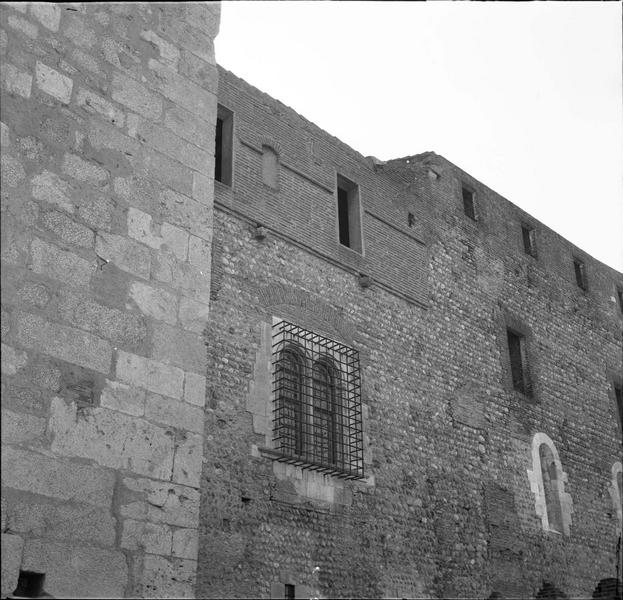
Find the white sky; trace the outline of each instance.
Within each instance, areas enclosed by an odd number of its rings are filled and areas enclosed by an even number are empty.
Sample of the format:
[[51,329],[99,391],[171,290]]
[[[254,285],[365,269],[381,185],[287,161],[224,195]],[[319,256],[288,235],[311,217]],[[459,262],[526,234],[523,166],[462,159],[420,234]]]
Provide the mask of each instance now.
[[232,2],[222,2],[221,30],[216,40],[216,61],[240,77],[289,106],[359,152],[385,160],[432,150],[442,155],[598,259],[623,272],[623,129],[621,3],[617,2]]

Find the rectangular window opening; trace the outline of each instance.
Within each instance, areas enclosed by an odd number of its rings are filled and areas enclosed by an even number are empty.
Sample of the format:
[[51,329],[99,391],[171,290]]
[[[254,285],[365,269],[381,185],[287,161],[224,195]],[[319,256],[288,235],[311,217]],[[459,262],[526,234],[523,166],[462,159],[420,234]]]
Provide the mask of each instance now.
[[467,188],[462,186],[462,193],[464,212],[471,220],[476,220],[475,205],[475,193]]
[[619,309],[620,312],[623,313],[623,288],[621,288],[617,287],[616,291]]
[[338,225],[339,243],[360,253],[362,252],[361,218],[361,214],[359,192],[359,188],[357,184],[339,175],[338,174],[337,185]]
[[619,421],[619,427],[620,431],[623,431],[623,386],[619,384],[615,383],[613,385],[615,396],[616,407]]
[[577,286],[586,291],[588,288],[586,273],[586,269],[585,265],[582,261],[578,259],[574,259],[574,267]]
[[221,105],[218,105],[216,127],[215,150],[215,166],[214,179],[226,185],[231,186],[232,182],[233,142],[233,112]]
[[531,256],[536,258],[537,254],[536,247],[536,233],[535,229],[526,225],[522,225],[522,231],[523,241],[525,253]]
[[527,374],[527,360],[524,336],[510,329],[507,329],[507,335],[511,372],[513,388],[527,395],[531,395],[531,388]]
[[409,227],[413,227],[415,224],[415,217],[413,213],[409,212],[408,213],[408,225]]
[[285,600],[294,600],[296,596],[295,595],[295,585],[291,584],[285,584],[284,587],[284,596]]

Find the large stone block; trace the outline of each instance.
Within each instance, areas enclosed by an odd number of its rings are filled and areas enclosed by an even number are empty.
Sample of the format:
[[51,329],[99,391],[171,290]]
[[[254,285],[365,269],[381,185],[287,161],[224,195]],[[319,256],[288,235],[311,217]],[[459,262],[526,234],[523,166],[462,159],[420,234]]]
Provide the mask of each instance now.
[[174,442],[172,432],[137,418],[133,418],[122,413],[101,408],[95,408],[81,418],[77,418],[75,404],[68,405],[59,397],[52,399],[49,431],[53,438],[51,450],[60,456],[72,456],[91,459],[103,466],[131,471],[138,474],[166,480],[170,478],[173,464]]
[[145,390],[126,385],[119,382],[107,380],[104,388],[101,393],[100,404],[103,408],[107,408],[111,410],[116,410],[134,416],[143,416],[145,411],[145,398],[146,394]]
[[28,357],[26,353],[16,349],[3,343],[1,345],[1,371],[3,375],[14,375],[22,368],[28,363]]
[[67,175],[75,179],[92,185],[103,186],[108,178],[109,174],[106,170],[98,166],[83,159],[79,156],[73,154],[67,153],[64,158],[62,166],[62,172]]
[[32,15],[45,27],[53,32],[58,31],[61,17],[61,9],[58,5],[51,3],[30,3],[29,8]]
[[[212,117],[212,122],[197,120],[197,116],[178,106],[173,106],[165,112],[164,125],[180,137],[206,150],[212,152],[214,147],[214,134],[212,128],[216,122],[216,113]],[[206,115],[202,118],[207,119],[211,116]],[[212,127],[208,127],[208,123]]]
[[52,457],[3,445],[1,454],[2,466],[2,486],[67,500],[72,500],[105,507],[111,506],[115,477],[110,470],[74,461]]
[[205,376],[189,372],[185,373],[184,398],[185,401],[197,406],[203,408],[205,404],[206,386],[206,380]]
[[172,554],[176,557],[197,560],[198,550],[198,531],[195,529],[189,529],[181,528],[174,531],[173,536]]
[[96,239],[96,254],[101,258],[107,261],[110,261],[122,270],[145,279],[149,279],[150,265],[151,257],[148,249],[134,241],[124,237],[112,234],[100,232]]
[[158,394],[147,394],[145,405],[145,417],[152,421],[188,431],[203,432],[203,411],[199,408],[190,404],[162,396]]
[[170,251],[180,260],[186,260],[188,253],[188,244],[189,234],[182,229],[165,222],[159,225],[154,224],[151,215],[130,206],[128,213],[128,235],[138,241],[154,249],[161,249]]
[[116,520],[112,515],[110,507],[106,508],[73,502],[61,502],[36,495],[4,489],[2,494],[7,504],[7,526],[12,531],[23,534],[27,537],[47,538],[59,541],[75,541],[102,546],[113,546],[116,538]]
[[111,103],[100,96],[89,90],[84,88],[80,88],[77,93],[76,98],[76,104],[89,113],[95,113],[104,117],[113,124],[118,127],[123,127],[125,123],[125,114]]
[[196,561],[181,559],[173,559],[169,560],[160,556],[147,555],[143,556],[142,574],[137,581],[142,598],[160,598],[164,597],[177,598],[194,598],[194,591],[196,576]]
[[74,328],[51,323],[41,317],[26,313],[18,313],[16,320],[16,337],[23,346],[48,354],[57,358],[106,374],[110,371],[112,356],[112,348],[109,343],[89,333]]
[[[186,297],[181,297],[179,309],[179,320],[181,327],[189,331],[201,334],[205,330],[207,321],[209,316],[209,305]],[[173,278],[171,272],[171,279]]]
[[181,398],[183,393],[183,387],[184,373],[181,369],[139,356],[119,351],[116,369],[117,378],[122,381],[145,389],[160,394],[175,398]]
[[123,487],[120,491],[120,509],[123,516],[134,519],[190,528],[197,528],[199,524],[199,508],[200,496],[198,490],[181,485],[141,478],[137,479],[126,477],[123,480]]
[[0,174],[3,185],[9,187],[17,187],[25,178],[25,172],[21,163],[18,159],[7,154],[3,153],[0,157]]
[[2,410],[1,429],[1,436],[2,442],[7,444],[29,442],[43,435],[46,425],[46,419],[29,414],[19,413],[8,410]]
[[161,99],[135,80],[123,74],[116,72],[113,76],[111,87],[112,91],[112,99],[118,102],[149,119],[158,120],[162,111],[162,103]]
[[134,301],[141,312],[145,315],[161,321],[174,325],[177,321],[178,301],[177,297],[162,288],[158,288],[138,282],[134,282],[131,287],[129,295],[130,299]]
[[64,214],[56,211],[52,211],[45,214],[42,220],[44,225],[56,234],[64,241],[71,244],[85,248],[89,248],[93,247],[94,241],[94,234],[92,230],[71,219]]
[[73,83],[72,79],[68,77],[40,62],[36,62],[35,77],[37,85],[41,90],[57,99],[62,103],[67,104],[70,102],[73,87]]
[[128,578],[128,570],[125,555],[121,552],[71,544],[63,544],[45,540],[33,539],[25,543],[23,557],[23,569],[46,573],[45,590],[53,596],[60,598],[86,598],[90,597],[113,598],[123,597]]
[[121,547],[129,550],[146,552],[151,554],[170,555],[172,547],[172,534],[171,529],[167,524],[156,523],[145,521],[138,521],[131,519],[125,519],[123,522],[123,528],[121,540]]
[[156,360],[182,368],[186,371],[201,373],[205,372],[206,366],[206,352],[205,343],[202,337],[193,333],[165,324],[158,324],[154,327],[152,339],[152,357]]
[[1,594],[3,598],[9,597],[16,590],[21,565],[24,542],[22,538],[16,535],[1,533],[1,539],[2,551],[0,555],[1,559]]
[[2,85],[9,93],[16,94],[25,98],[29,98],[31,94],[32,82],[32,75],[26,72],[21,70],[10,64],[4,63],[2,70]]
[[35,176],[32,181],[32,194],[35,199],[41,200],[57,206],[70,213],[75,209],[71,199],[74,193],[72,188],[69,183],[63,180],[57,175],[49,171],[45,170],[43,172]]
[[81,287],[87,286],[96,268],[95,262],[86,260],[72,253],[60,249],[35,237],[32,243],[32,270],[36,273],[65,282],[72,286]]
[[198,488],[200,484],[203,461],[203,436],[189,433],[182,433],[176,443],[173,476],[173,481],[185,485]]

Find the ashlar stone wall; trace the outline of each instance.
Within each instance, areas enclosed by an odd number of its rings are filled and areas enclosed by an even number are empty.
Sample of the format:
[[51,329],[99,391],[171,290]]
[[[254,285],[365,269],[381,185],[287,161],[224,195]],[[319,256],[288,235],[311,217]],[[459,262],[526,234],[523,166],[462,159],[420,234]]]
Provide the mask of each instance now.
[[209,303],[217,75],[212,44],[219,27],[219,3],[156,4],[112,3],[4,3],[1,8],[2,260],[2,596],[14,591],[20,569],[46,573],[46,591],[61,597],[190,597],[194,594],[204,413],[206,353],[202,335]]

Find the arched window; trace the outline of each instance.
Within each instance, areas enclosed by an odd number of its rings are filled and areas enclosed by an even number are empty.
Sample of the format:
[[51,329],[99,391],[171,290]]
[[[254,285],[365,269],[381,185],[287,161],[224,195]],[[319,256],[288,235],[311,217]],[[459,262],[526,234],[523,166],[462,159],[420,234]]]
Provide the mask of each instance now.
[[304,425],[304,418],[302,401],[304,370],[304,362],[300,352],[294,347],[288,347],[280,352],[276,365],[275,375],[277,384],[278,395],[276,399],[278,408],[277,412],[278,418],[275,423],[275,432],[280,444],[280,449],[290,454],[301,455],[304,451],[304,441],[303,437]]
[[336,383],[336,373],[334,367],[326,360],[314,362],[312,373],[313,405],[313,421],[314,459],[318,462],[334,466],[338,461],[339,430],[337,430],[336,399],[337,388]]
[[573,509],[571,496],[564,490],[568,478],[562,467],[558,452],[552,440],[544,433],[536,433],[533,438],[532,445],[532,470],[527,471],[532,491],[535,497],[535,512],[541,518],[542,526],[545,531],[551,531],[570,535],[571,516]]
[[549,529],[561,533],[563,530],[561,505],[559,495],[559,486],[557,468],[556,462],[552,451],[547,444],[542,443],[539,448],[539,452],[541,471]]

